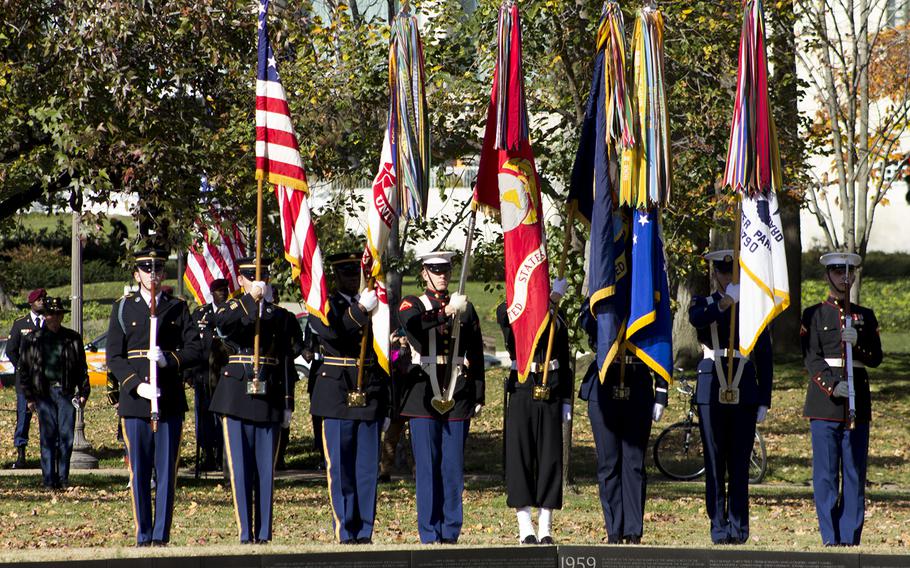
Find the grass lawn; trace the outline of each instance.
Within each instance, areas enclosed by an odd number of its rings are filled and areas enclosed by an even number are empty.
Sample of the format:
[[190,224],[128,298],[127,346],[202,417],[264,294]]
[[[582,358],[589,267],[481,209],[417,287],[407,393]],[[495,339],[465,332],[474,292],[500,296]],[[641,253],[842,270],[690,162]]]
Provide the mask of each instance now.
[[[33,559],[34,549],[106,547],[105,555],[133,554],[109,547],[128,547],[132,541],[133,525],[125,476],[90,476],[73,473],[73,486],[67,493],[51,494],[39,489],[40,476],[0,476],[0,559]],[[765,484],[752,488],[751,546],[767,549],[820,550],[812,497],[808,424],[800,417],[806,382],[804,371],[796,364],[778,364],[772,412],[762,428],[767,440],[770,470]],[[867,518],[862,551],[907,554],[910,543],[910,430],[905,425],[910,413],[910,353],[889,353],[880,369],[872,371],[875,417],[871,434]],[[505,545],[516,544],[515,514],[505,506],[504,488],[498,477],[501,470],[502,371],[490,371],[487,378],[487,408],[473,424],[466,453],[465,523],[461,543],[472,545]],[[190,547],[181,553],[202,554],[237,553],[236,531],[228,485],[221,480],[179,480],[172,541],[175,545]],[[682,483],[665,481],[654,468],[648,453],[649,495],[646,511],[645,544],[707,547],[710,543],[701,481]],[[334,551],[328,500],[324,480],[277,480],[274,551],[309,550]],[[596,492],[593,441],[583,402],[576,401],[572,461],[575,482],[566,495],[564,510],[554,516],[555,537],[559,543],[594,544],[604,540],[603,520]],[[417,545],[413,481],[408,478],[380,486],[375,542],[380,545]],[[94,393],[89,403],[86,433],[104,467],[122,467],[122,449],[116,438],[116,417],[101,393]],[[298,410],[293,420],[289,462],[294,469],[312,469],[316,463],[303,385],[299,385]],[[15,419],[13,389],[1,389],[0,394],[0,431],[5,432],[0,453],[0,463],[9,463],[15,455],[9,439]],[[685,401],[673,396],[666,418],[652,430],[652,438],[684,414]],[[181,460],[190,465],[194,453],[191,413],[186,420]],[[37,468],[37,428],[34,422],[28,462]],[[67,553],[68,558],[93,558],[98,554],[90,550]]]

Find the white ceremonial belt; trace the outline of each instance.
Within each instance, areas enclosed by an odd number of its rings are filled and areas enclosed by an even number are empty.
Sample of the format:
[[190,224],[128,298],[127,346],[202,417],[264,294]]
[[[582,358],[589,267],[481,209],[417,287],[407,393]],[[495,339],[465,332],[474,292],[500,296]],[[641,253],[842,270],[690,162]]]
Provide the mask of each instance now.
[[[825,362],[831,367],[844,368],[845,364],[842,358],[824,358]],[[853,368],[865,368],[865,365],[861,362],[854,359],[853,362]]]
[[[420,356],[420,363],[425,364],[430,364],[434,363],[442,365],[449,363],[449,357],[445,355],[437,355],[435,358],[430,356]],[[462,365],[465,361],[465,357],[456,357],[454,362],[458,365]]]
[[[728,349],[711,349],[703,345],[703,358],[711,360],[715,360],[719,358],[724,358],[728,357],[729,351]],[[739,351],[740,350],[735,350],[734,354],[734,358],[739,359],[746,359]]]
[[[532,362],[530,366],[529,372],[536,372],[538,373],[543,371],[544,367],[541,363],[536,362]],[[552,360],[549,365],[549,370],[557,370],[559,367],[559,360]],[[516,371],[518,370],[517,363],[514,359],[511,363],[511,370]]]

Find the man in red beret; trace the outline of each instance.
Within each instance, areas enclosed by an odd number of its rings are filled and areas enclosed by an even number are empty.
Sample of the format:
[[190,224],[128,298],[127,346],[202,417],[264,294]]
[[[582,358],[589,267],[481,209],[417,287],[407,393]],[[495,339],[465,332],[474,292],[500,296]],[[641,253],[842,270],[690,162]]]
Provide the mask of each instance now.
[[[47,294],[44,288],[38,288],[30,292],[27,298],[30,308],[29,313],[15,320],[10,331],[6,349],[10,361],[17,369],[19,360],[22,338],[44,326],[44,300]],[[17,453],[16,461],[11,466],[15,469],[22,469],[26,467],[25,455],[32,415],[21,387],[18,377],[16,381],[17,417],[14,438],[14,443]]]

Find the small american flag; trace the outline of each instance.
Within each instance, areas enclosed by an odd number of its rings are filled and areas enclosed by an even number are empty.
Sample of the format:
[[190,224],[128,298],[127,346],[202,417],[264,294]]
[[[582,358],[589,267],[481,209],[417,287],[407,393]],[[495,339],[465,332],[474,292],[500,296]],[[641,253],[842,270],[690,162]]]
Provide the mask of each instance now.
[[[237,225],[223,212],[218,208],[216,204],[211,205],[207,219],[197,218],[196,223],[197,229],[201,237],[196,239],[187,254],[187,259],[183,277],[185,283],[199,305],[213,302],[209,284],[214,280],[223,279],[228,280],[228,289],[231,294],[240,289],[237,277],[236,262],[246,255],[243,237]],[[212,191],[207,178],[202,176],[200,190],[204,195]]]
[[258,57],[256,91],[256,178],[293,189],[308,191],[308,186],[304,170],[285,92],[278,75],[274,54],[269,42],[267,30],[267,16],[269,0],[259,0],[258,9]]

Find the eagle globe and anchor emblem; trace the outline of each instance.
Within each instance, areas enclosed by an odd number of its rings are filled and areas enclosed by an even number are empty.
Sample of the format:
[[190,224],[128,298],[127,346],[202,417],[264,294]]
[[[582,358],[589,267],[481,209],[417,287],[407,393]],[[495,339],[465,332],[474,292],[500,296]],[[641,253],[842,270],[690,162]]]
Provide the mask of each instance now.
[[535,225],[538,220],[537,212],[538,206],[536,199],[537,193],[537,183],[536,174],[529,160],[522,158],[513,158],[508,160],[502,165],[498,174],[498,182],[500,197],[500,212],[503,231],[508,232],[517,228],[521,225]]

